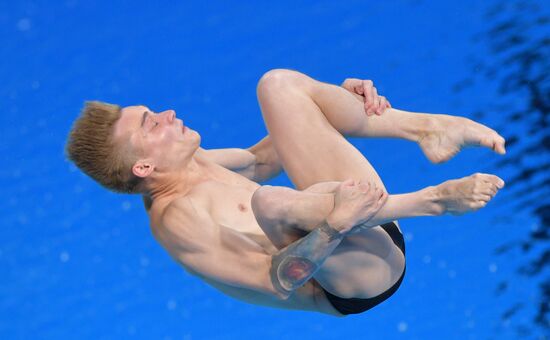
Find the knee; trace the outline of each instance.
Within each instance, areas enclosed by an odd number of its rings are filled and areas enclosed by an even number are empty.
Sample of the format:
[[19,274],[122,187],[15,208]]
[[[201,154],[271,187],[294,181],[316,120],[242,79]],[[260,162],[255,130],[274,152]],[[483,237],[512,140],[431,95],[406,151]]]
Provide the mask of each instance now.
[[289,208],[288,200],[285,199],[285,188],[264,185],[256,190],[252,196],[251,205],[254,214],[257,219],[261,219],[263,221],[277,221],[284,220],[288,214]]
[[257,86],[257,90],[258,94],[267,93],[276,91],[280,91],[284,89],[288,90],[289,89],[303,87],[307,84],[308,77],[303,74],[299,72],[287,69],[272,69],[264,74],[259,81]]

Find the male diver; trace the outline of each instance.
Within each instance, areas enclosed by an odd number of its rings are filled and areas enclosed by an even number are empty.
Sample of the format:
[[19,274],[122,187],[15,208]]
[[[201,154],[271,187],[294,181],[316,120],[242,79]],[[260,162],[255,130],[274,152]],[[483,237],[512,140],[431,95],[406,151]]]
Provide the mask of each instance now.
[[[505,154],[504,139],[497,132],[467,118],[436,114],[414,113],[392,108],[386,98],[378,94],[371,81],[348,79],[340,86],[324,83],[292,70],[276,69],[265,73],[258,83],[257,94],[263,117],[269,134],[253,147],[206,150],[200,147],[201,136],[178,118],[173,110],[156,113],[144,106],[121,107],[100,102],[88,102],[71,130],[67,144],[68,156],[81,170],[111,191],[142,194],[153,235],[174,259],[189,272],[230,296],[251,303],[289,309],[307,310],[339,316],[364,312],[385,300],[399,288],[405,272],[405,245],[397,220],[408,217],[466,213],[484,207],[505,184],[498,176],[478,173],[405,194],[388,194],[381,179],[368,161],[345,137],[395,137],[417,142],[429,161],[436,163],[446,162],[465,146],[485,146],[500,154]],[[297,189],[258,184],[279,174],[283,169]]]

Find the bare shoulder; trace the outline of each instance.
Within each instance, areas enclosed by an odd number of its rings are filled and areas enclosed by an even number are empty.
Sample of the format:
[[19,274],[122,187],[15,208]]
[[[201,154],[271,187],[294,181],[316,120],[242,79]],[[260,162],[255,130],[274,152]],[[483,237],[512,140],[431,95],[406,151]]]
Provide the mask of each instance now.
[[156,237],[172,258],[184,267],[190,273],[205,279],[214,284],[257,290],[265,294],[275,294],[275,288],[271,286],[269,273],[270,263],[270,255],[264,252],[261,247],[239,233],[223,227],[214,222],[204,205],[196,205],[194,201],[188,197],[182,197],[171,202],[166,207],[161,217],[162,222],[156,232]]
[[184,252],[191,252],[198,251],[204,246],[217,234],[218,230],[217,226],[212,219],[207,209],[193,201],[192,197],[187,196],[175,199],[168,204],[162,213],[159,220],[159,224],[154,232],[155,236],[161,243],[171,254]]

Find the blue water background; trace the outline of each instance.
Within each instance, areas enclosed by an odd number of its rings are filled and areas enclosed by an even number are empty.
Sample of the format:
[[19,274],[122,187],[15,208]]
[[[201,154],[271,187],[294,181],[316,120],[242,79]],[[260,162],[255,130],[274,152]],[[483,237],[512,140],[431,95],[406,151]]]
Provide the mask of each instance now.
[[[487,27],[483,14],[488,5],[479,1],[338,1],[214,2],[73,1],[0,1],[0,58],[1,156],[0,183],[5,201],[0,207],[0,339],[29,338],[63,339],[67,338],[220,339],[460,339],[513,338],[499,317],[511,301],[493,294],[498,283],[512,275],[518,260],[513,256],[494,256],[494,248],[525,233],[536,221],[521,211],[509,218],[498,217],[509,210],[512,196],[502,193],[482,211],[460,217],[419,218],[401,221],[407,242],[407,274],[400,290],[385,303],[366,313],[341,319],[309,312],[279,310],[242,303],[220,293],[182,270],[153,239],[139,197],[106,192],[65,160],[63,148],[67,132],[85,100],[95,99],[124,105],[145,104],[157,111],[173,108],[193,128],[201,133],[203,148],[250,147],[266,134],[254,90],[261,75],[272,68],[293,68],[322,81],[339,84],[347,77],[371,79],[396,108],[422,112],[451,113],[477,119],[472,113],[491,104],[497,95],[492,82],[483,82],[457,95],[451,87],[472,72],[468,58],[488,52],[471,38]],[[374,165],[391,193],[408,192],[480,171],[487,172],[498,156],[482,149],[467,149],[447,164],[436,166],[428,162],[414,143],[385,139],[352,139],[354,143]],[[535,302],[535,292],[528,282],[517,275],[517,285],[510,288],[528,304]],[[285,175],[269,184],[292,186]],[[482,123],[496,124],[497,118],[484,117]],[[496,172],[506,180],[507,172]],[[519,320],[531,317],[527,312]]]

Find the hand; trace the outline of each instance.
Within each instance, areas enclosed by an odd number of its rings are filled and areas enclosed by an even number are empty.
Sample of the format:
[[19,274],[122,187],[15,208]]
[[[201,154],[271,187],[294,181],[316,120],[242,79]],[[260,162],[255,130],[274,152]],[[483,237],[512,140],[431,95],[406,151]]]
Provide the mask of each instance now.
[[354,226],[362,224],[368,221],[377,213],[387,200],[388,194],[383,190],[368,182],[355,181],[350,179],[341,183],[335,194],[335,207],[326,219],[327,223],[333,228],[343,233],[348,233]]
[[379,95],[376,88],[371,80],[363,80],[352,78],[347,78],[341,86],[351,92],[355,93],[364,97],[364,106],[367,116],[375,115],[373,114],[381,115],[386,108],[391,108],[390,102],[383,96]]

